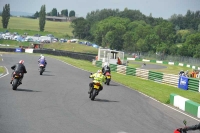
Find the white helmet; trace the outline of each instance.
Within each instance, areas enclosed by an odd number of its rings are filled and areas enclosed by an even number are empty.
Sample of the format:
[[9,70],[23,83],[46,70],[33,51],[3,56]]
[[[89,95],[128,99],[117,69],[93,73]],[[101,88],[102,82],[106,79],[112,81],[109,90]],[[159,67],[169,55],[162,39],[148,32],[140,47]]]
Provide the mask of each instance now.
[[108,62],[106,62],[105,61],[104,66],[109,66]]
[[42,55],[41,53],[40,57],[44,56]]
[[45,57],[43,56],[41,56],[41,59],[45,59]]

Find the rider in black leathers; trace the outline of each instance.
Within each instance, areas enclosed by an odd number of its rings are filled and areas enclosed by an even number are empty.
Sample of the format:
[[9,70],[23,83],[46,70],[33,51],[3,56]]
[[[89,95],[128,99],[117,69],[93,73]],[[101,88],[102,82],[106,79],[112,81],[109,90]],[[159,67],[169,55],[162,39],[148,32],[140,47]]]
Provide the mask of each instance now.
[[177,130],[181,132],[182,130],[183,132],[191,130],[196,130],[200,129],[200,123],[195,125],[184,127],[185,128],[180,128]]
[[108,73],[112,72],[110,70],[110,68],[107,62],[106,63],[105,61],[104,66],[102,69],[103,76],[104,74],[105,76],[106,72],[110,72]]
[[22,80],[25,72],[26,73],[27,73],[26,68],[24,65],[24,61],[22,60],[20,60],[19,63],[16,64],[11,67],[12,70],[14,70],[12,74],[12,78],[10,82],[11,85],[14,78],[13,77],[14,75],[13,74],[14,72],[18,72],[22,74],[21,81],[20,79],[20,84],[22,84]]

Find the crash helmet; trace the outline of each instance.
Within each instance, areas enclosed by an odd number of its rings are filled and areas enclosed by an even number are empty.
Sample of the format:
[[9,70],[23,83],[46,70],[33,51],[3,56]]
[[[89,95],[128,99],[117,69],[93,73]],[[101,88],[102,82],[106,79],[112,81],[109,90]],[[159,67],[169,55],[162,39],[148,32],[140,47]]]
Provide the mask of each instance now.
[[102,70],[98,70],[97,73],[102,73]]
[[24,64],[24,60],[20,60],[19,62],[20,64]]

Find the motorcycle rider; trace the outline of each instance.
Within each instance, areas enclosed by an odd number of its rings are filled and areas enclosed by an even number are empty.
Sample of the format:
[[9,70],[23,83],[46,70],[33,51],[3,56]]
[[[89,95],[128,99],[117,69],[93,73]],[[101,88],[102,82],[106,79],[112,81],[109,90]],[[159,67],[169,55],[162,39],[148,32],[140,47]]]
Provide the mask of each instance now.
[[[103,84],[106,80],[105,76],[102,74],[102,70],[98,70],[97,73],[95,73],[89,76],[89,78],[93,78],[94,79],[93,82],[92,81],[89,85],[89,89],[88,93],[89,95],[91,91],[94,83],[97,82],[101,83],[100,84],[100,86],[99,91],[104,90],[103,89]],[[97,94],[98,95],[99,92]]]
[[107,74],[105,73],[108,72],[110,73],[111,72],[110,69],[108,62],[105,62],[103,67],[102,70],[103,75]]
[[11,85],[14,78],[13,75],[14,77],[13,73],[15,72],[18,72],[22,74],[20,81],[20,84],[22,84],[22,80],[25,72],[26,73],[27,73],[26,68],[24,64],[24,61],[22,60],[20,60],[19,63],[16,64],[11,67],[12,70],[14,70],[11,77],[12,77],[10,83]]
[[196,130],[200,129],[200,123],[195,125],[189,126],[185,126],[187,127],[177,129],[177,131],[179,131],[181,133],[181,132],[185,132],[191,130]]
[[46,68],[47,62],[44,56],[42,54],[38,61],[38,64],[43,64],[45,69],[45,66]]

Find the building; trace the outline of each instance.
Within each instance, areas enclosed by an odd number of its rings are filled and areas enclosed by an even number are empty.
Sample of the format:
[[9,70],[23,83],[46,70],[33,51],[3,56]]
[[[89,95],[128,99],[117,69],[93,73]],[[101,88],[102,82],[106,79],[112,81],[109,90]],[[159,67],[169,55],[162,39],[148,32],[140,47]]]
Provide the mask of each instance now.
[[70,22],[74,20],[75,19],[77,18],[75,17],[65,17],[51,16],[46,16],[46,20],[52,21],[65,22],[70,21]]

